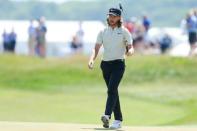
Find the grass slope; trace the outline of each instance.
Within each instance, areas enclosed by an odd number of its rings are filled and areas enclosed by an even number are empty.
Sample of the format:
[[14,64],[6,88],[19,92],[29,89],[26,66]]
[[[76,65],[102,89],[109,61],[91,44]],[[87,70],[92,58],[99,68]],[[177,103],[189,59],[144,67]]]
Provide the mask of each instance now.
[[[106,96],[106,90],[99,67],[99,59],[96,64],[95,70],[91,71],[87,69],[87,58],[82,56],[75,56],[71,58],[59,59],[43,59],[27,57],[7,55],[1,55],[0,60],[0,121],[38,121],[51,122],[84,123],[89,123],[96,124],[101,122],[99,120],[104,108]],[[196,87],[197,81],[197,72],[196,67],[197,63],[197,59],[178,58],[174,58],[163,56],[148,56],[144,57],[136,56],[135,57],[127,59],[127,64],[126,71],[123,82],[121,83],[120,90],[122,108],[126,125],[186,125],[190,124],[195,125],[197,124],[197,91]]]

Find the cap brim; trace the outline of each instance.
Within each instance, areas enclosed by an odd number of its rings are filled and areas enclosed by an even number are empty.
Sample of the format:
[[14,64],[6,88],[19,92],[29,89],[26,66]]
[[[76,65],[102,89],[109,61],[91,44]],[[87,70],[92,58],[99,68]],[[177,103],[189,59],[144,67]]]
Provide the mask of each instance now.
[[121,16],[115,13],[110,12],[109,14],[108,12],[108,15],[119,16]]

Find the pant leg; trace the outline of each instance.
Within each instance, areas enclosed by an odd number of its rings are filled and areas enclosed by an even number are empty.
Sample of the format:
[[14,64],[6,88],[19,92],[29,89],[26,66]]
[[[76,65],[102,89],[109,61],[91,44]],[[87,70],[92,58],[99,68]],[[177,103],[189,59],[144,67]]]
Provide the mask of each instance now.
[[118,96],[115,107],[114,108],[113,113],[114,111],[114,116],[115,120],[118,120],[123,121],[123,119],[120,105],[119,94]]
[[120,105],[118,91],[118,87],[124,73],[125,67],[124,63],[120,62],[122,63],[116,63],[110,68],[112,68],[112,72],[110,78],[108,86],[108,96],[107,100],[105,113],[106,115],[110,115],[111,117],[112,112],[115,111],[116,119],[122,120],[123,119],[118,117],[122,117],[122,114],[120,109]]
[[111,74],[110,65],[106,62],[102,61],[100,66],[101,66],[103,77],[105,81],[107,88],[108,86]]
[[[101,64],[101,66],[100,66],[102,70],[103,77],[105,81],[107,87],[107,89],[110,81],[111,72],[110,63],[102,61]],[[105,112],[105,115],[109,115],[110,119],[111,118],[111,114],[106,114],[106,110]],[[107,106],[107,101],[106,104]]]

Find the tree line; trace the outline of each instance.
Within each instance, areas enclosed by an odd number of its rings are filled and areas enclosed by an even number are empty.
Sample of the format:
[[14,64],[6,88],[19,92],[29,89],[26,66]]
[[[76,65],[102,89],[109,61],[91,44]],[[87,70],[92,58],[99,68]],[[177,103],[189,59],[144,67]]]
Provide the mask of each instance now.
[[[118,6],[117,0],[106,0],[88,1],[84,2],[76,1],[71,1],[59,4],[51,2],[44,2],[32,0],[19,2],[15,1],[7,0],[0,0],[0,19],[12,20],[14,19],[21,20],[25,20],[34,18],[38,18],[44,16],[49,20],[100,20],[105,21],[106,17],[106,13],[110,7]],[[139,0],[135,1],[131,0],[123,0],[122,4],[124,8],[124,16],[126,20],[133,16],[139,17],[146,13],[152,20],[154,25],[163,26],[178,26],[182,18],[184,18],[186,13],[192,8],[197,7],[197,3],[196,0],[159,0],[155,1],[145,0]]]

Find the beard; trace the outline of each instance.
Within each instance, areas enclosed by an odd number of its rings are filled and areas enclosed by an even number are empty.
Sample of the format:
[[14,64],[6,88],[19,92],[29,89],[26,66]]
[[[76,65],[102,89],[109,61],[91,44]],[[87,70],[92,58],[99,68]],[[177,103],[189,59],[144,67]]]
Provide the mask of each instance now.
[[109,25],[112,26],[116,26],[118,23],[118,21],[110,20],[109,21]]
[[107,18],[107,22],[108,26],[112,26],[115,27],[116,26],[121,27],[122,26],[122,22],[120,18],[120,20],[116,20]]

